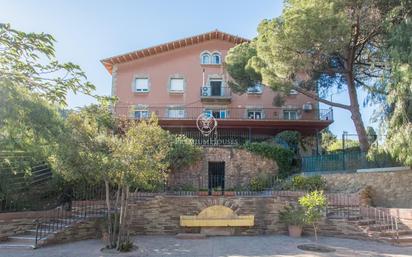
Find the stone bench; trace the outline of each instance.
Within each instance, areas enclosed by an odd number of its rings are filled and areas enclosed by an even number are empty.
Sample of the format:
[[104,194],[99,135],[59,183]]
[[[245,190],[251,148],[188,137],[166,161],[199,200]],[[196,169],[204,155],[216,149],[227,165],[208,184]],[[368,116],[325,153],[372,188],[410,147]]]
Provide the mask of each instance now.
[[240,227],[249,227],[254,226],[254,215],[238,215],[231,209],[225,206],[220,205],[216,205],[207,208],[201,211],[198,215],[192,216],[180,216],[180,225],[184,227],[201,227],[201,234],[216,235],[229,235],[233,234],[233,229],[229,228]]

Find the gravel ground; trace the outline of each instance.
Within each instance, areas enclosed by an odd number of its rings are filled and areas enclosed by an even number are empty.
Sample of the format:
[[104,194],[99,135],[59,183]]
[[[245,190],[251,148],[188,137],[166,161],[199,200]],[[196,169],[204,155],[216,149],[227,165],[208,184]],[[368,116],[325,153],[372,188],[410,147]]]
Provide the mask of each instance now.
[[386,244],[369,241],[343,239],[328,237],[321,237],[317,243],[337,249],[332,253],[317,253],[305,251],[298,249],[296,245],[315,242],[312,238],[293,239],[286,236],[277,235],[277,236],[232,237],[212,237],[202,240],[185,240],[177,239],[172,236],[142,236],[134,237],[134,242],[140,247],[133,252],[118,254],[103,253],[99,250],[103,247],[101,240],[88,240],[44,247],[36,250],[6,249],[0,249],[0,257],[89,257],[124,256],[167,257],[247,257],[296,256],[302,257],[313,256],[392,256],[400,257],[403,256],[412,256],[412,247],[397,247]]

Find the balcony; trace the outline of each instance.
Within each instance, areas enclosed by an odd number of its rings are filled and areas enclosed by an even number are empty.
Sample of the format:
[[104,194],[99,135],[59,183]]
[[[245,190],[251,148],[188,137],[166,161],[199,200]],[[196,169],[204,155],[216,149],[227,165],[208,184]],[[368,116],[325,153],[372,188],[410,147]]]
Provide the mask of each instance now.
[[226,128],[232,131],[239,129],[250,129],[259,130],[263,133],[272,133],[276,131],[291,130],[295,130],[309,135],[328,127],[333,121],[333,113],[332,109],[315,109],[311,110],[284,108],[254,108],[194,107],[180,107],[158,106],[152,106],[139,108],[135,106],[121,106],[119,105],[115,107],[115,114],[120,117],[127,117],[131,119],[140,120],[148,119],[153,113],[158,117],[160,125],[165,128],[177,128],[181,129],[196,128],[196,120],[200,114],[204,113],[217,119],[220,130]]
[[230,102],[232,97],[230,88],[222,86],[219,84],[215,85],[213,84],[210,86],[204,86],[200,88],[200,97],[202,101],[202,102],[206,102],[210,103],[211,102],[222,103],[226,103]]
[[153,106],[140,108],[133,106],[115,106],[115,113],[119,116],[126,116],[135,119],[145,119],[150,117],[153,112],[160,120],[196,120],[200,114],[204,113],[222,121],[227,120],[261,121],[274,121],[278,120],[289,121],[324,121],[333,122],[333,113],[332,109],[315,109],[311,110],[284,108],[243,108],[203,107],[185,107]]

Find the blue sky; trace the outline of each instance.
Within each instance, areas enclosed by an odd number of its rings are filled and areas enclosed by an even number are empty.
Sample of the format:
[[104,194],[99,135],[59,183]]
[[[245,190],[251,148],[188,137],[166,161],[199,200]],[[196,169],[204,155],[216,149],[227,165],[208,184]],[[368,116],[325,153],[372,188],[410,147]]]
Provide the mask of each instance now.
[[[52,0],[39,0],[35,1],[21,0],[8,1],[0,0],[0,22],[10,23],[14,28],[29,32],[45,32],[53,35],[57,41],[56,46],[57,56],[60,61],[70,61],[80,65],[86,73],[90,81],[95,84],[99,95],[110,95],[111,77],[98,60],[115,55],[216,29],[233,34],[248,38],[254,38],[257,26],[262,19],[280,16],[283,1],[277,0],[261,0],[257,1],[235,0],[210,0],[206,1],[184,0],[151,0],[119,1],[95,0],[91,1],[73,0],[60,1]],[[334,108],[335,121],[330,127],[333,133],[341,135],[342,131],[355,132],[349,112]],[[89,97],[78,95],[69,95],[68,102],[70,107],[82,106],[95,101]],[[373,108],[362,108],[363,119],[367,125]],[[333,95],[333,99],[344,103],[348,101],[346,91],[341,94]],[[364,94],[359,96],[363,101]]]

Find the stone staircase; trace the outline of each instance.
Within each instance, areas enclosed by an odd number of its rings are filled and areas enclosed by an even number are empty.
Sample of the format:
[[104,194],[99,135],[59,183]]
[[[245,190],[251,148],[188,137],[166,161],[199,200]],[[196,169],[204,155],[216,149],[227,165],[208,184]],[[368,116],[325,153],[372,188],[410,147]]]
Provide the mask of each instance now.
[[[73,207],[69,215],[63,212],[52,212],[57,214],[50,217],[46,217],[40,221],[33,224],[33,227],[23,232],[0,239],[0,249],[4,248],[27,249],[34,249],[46,244],[54,238],[59,233],[74,226],[75,225],[88,219],[99,218],[103,217],[106,212],[103,205],[98,208],[86,206]],[[94,210],[87,213],[87,209]],[[61,213],[64,215],[59,215]]]
[[412,246],[412,229],[405,225],[397,218],[386,213],[382,209],[371,207],[348,208],[339,206],[337,207],[328,207],[327,216],[329,223],[333,225],[342,232],[342,234],[349,238],[364,238],[388,243],[399,246]]

